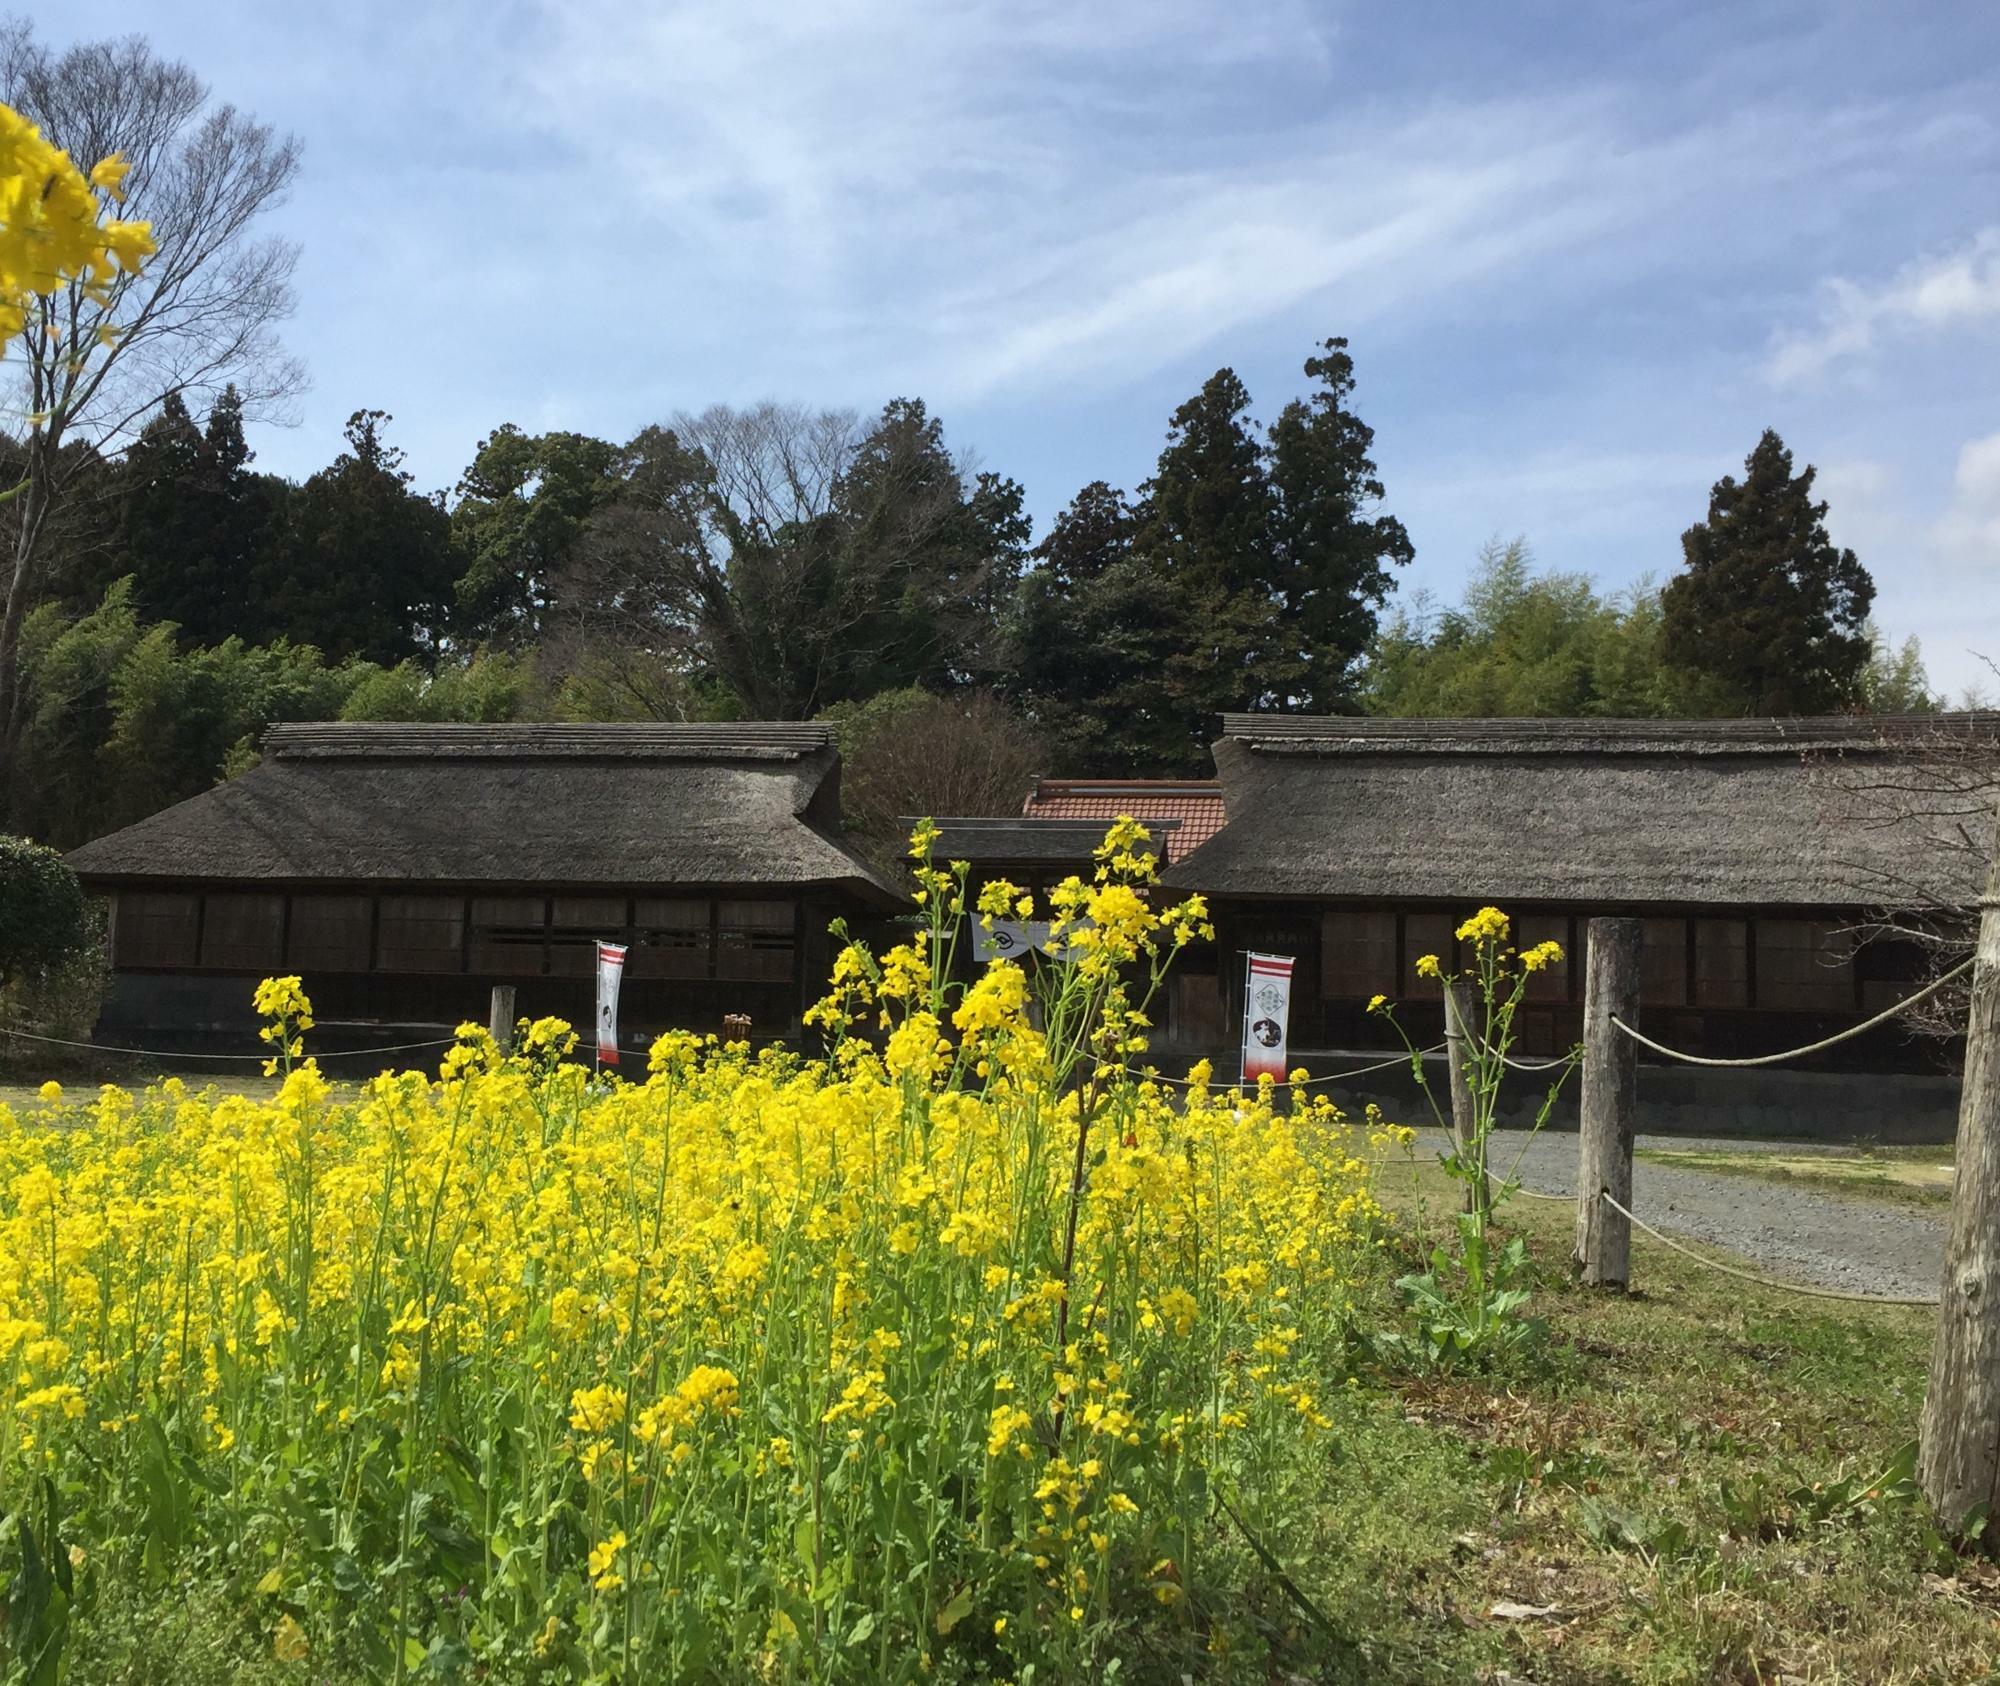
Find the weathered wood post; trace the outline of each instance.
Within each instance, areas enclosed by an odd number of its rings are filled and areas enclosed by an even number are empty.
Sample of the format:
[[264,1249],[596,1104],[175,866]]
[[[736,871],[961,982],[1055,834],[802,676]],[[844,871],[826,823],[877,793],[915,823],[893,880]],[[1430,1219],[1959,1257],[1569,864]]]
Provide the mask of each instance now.
[[1633,1155],[1637,1109],[1637,1046],[1611,1023],[1614,1016],[1630,1024],[1637,1020],[1644,925],[1638,919],[1598,917],[1588,922],[1575,1259],[1585,1285],[1623,1289],[1629,1282],[1630,1222],[1599,1197],[1605,1191],[1629,1208],[1632,1202]]
[[494,984],[491,990],[489,1017],[489,1032],[503,1053],[510,1051],[515,1022],[516,987],[510,984]]
[[[1446,981],[1443,992],[1445,1031],[1451,1110],[1451,1129],[1454,1151],[1462,1165],[1470,1166],[1470,1155],[1476,1131],[1475,1102],[1470,1079],[1470,1053],[1468,1045],[1474,1023],[1472,986],[1469,980],[1456,978]],[[1464,1210],[1481,1214],[1490,1210],[1491,1196],[1490,1181],[1467,1179]]]
[[1956,1141],[1954,1186],[1941,1293],[1920,1432],[1919,1479],[1941,1524],[1956,1531],[1977,1506],[2000,1515],[2000,832],[1997,828],[1994,858],[1982,903],[1968,1019],[1962,1095]]

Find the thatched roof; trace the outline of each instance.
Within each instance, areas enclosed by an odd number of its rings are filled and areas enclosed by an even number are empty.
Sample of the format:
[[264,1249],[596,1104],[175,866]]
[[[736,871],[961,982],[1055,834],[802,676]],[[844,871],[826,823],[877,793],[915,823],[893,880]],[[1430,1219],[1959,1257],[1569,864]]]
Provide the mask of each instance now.
[[787,722],[720,725],[281,725],[268,731],[261,765],[218,787],[74,851],[69,861],[88,883],[202,881],[251,883],[660,886],[845,888],[878,903],[901,899],[838,840],[838,757],[827,728]]
[[1214,751],[1230,824],[1166,875],[1173,885],[1241,897],[1587,904],[1611,907],[1714,905],[1859,908],[1898,903],[1914,860],[1942,862],[1952,900],[1968,906],[1981,891],[1976,861],[1990,843],[1991,800],[1982,837],[1966,849],[1963,810],[1948,816],[1894,795],[1897,779],[1868,780],[1878,806],[1866,823],[1828,768],[1907,765],[1950,751],[2000,765],[2000,718],[1992,715],[1749,721],[1395,720],[1229,715]]

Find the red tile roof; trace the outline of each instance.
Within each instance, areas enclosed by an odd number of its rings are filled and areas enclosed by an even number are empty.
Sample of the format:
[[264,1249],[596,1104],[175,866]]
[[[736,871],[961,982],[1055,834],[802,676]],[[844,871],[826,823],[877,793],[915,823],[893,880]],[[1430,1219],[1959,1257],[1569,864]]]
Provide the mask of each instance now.
[[1041,778],[1025,800],[1022,813],[1029,818],[1101,820],[1107,823],[1125,814],[1141,821],[1172,820],[1180,822],[1162,835],[1168,864],[1175,864],[1223,828],[1225,817],[1220,785],[1214,780],[1102,780]]

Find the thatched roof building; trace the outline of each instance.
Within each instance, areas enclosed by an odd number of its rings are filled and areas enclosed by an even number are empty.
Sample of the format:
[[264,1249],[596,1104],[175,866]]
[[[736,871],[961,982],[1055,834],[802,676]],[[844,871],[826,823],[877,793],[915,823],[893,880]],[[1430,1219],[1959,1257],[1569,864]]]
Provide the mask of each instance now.
[[[1857,908],[1897,902],[1918,855],[1952,859],[1962,906],[1980,893],[1975,853],[1963,849],[1965,813],[1915,801],[1890,806],[1887,782],[1854,777],[1858,769],[1904,767],[1956,740],[1970,753],[2000,757],[2000,716],[1694,721],[1590,720],[1396,720],[1230,714],[1214,753],[1231,823],[1169,872],[1169,881],[1213,894],[1243,897],[1588,903],[1608,909],[1704,905]],[[1858,792],[1871,781],[1884,799],[1865,813]]]
[[76,850],[69,858],[79,875],[96,886],[205,879],[237,883],[686,885],[841,889],[886,907],[901,900],[839,837],[838,760],[828,728],[814,724],[750,723],[718,725],[564,725],[308,724],[271,727],[261,765],[220,786]]
[[[1522,945],[1554,939],[1569,958],[1530,980],[1521,1027],[1530,1047],[1564,1048],[1580,1031],[1583,933],[1592,914],[1639,914],[1646,924],[1644,1000],[1652,1022],[1679,1046],[1725,1056],[1795,1046],[1902,999],[1929,970],[1927,947],[1886,928],[1882,912],[1948,919],[1981,893],[2000,790],[2000,715],[1705,721],[1351,719],[1229,714],[1214,754],[1229,824],[1163,874],[1169,887],[1205,892],[1217,908],[1224,1019],[1236,1012],[1241,953],[1254,950],[1295,956],[1295,1043],[1302,1048],[1372,1048],[1382,1040],[1366,1004],[1377,993],[1405,1003],[1405,1023],[1426,1037],[1441,1023],[1436,988],[1415,970],[1425,954],[1462,964],[1453,931],[1479,905],[1501,905]],[[1841,1046],[1830,1059],[1860,1062],[1920,1059],[1899,1030]]]
[[69,859],[88,888],[110,899],[114,987],[104,1023],[127,1039],[226,1040],[240,1035],[250,996],[245,980],[284,971],[304,975],[325,1025],[433,1027],[486,1016],[491,986],[517,987],[521,1012],[588,1020],[597,943],[626,944],[625,1022],[639,1030],[719,1026],[726,1014],[748,1015],[762,1034],[785,1034],[825,983],[829,921],[881,916],[907,904],[841,837],[837,749],[822,725],[745,722],[725,725],[282,725],[269,731],[261,764],[212,790],[75,851]]

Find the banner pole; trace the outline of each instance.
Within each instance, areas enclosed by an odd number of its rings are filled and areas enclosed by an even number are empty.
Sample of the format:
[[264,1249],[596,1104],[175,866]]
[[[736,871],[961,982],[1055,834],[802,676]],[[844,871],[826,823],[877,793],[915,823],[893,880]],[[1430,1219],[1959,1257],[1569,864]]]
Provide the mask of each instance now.
[[1254,954],[1247,951],[1244,956],[1243,988],[1243,1017],[1239,1035],[1239,1088],[1247,1086],[1247,1069],[1252,1003],[1252,985]]

